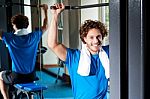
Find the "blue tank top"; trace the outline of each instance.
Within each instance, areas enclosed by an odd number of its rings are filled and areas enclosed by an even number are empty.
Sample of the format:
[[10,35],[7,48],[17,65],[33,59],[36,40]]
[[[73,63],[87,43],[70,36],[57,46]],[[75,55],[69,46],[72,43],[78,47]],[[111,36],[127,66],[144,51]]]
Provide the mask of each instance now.
[[23,74],[31,73],[35,69],[35,65],[37,52],[38,45],[42,35],[42,31],[41,30],[37,30],[27,35],[18,36],[12,33],[3,33],[2,38],[2,39],[5,43],[8,48],[10,55],[10,56],[12,60],[12,71]]
[[[92,55],[91,58],[91,66],[90,75],[88,76],[82,76],[77,73],[78,66],[80,57],[80,51],[77,49],[71,49],[67,48],[67,57],[65,63],[68,69],[70,75],[72,87],[73,93],[75,99],[104,99],[108,98],[106,96],[108,84],[108,80],[105,75],[105,71],[100,61],[98,54],[96,55]],[[102,49],[106,50],[107,55],[108,53],[108,46],[104,48]]]

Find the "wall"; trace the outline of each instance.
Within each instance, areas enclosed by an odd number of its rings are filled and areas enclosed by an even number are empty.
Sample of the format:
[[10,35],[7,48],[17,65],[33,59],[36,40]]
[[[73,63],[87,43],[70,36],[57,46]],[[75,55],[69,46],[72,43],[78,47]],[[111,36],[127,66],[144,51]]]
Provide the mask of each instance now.
[[[53,64],[57,64],[58,60],[57,56],[49,49],[47,45],[47,31],[43,34],[42,39],[42,45],[48,48],[48,50],[47,51],[44,55],[43,53],[43,64],[46,65]],[[44,3],[48,5],[49,7],[55,3],[56,3],[57,0],[41,0],[41,4],[45,4]],[[50,8],[48,11],[48,20],[50,23],[51,17]],[[43,17],[42,18],[43,20]]]
[[[84,20],[89,19],[95,20],[99,20],[99,14],[98,16],[99,12],[98,13],[99,8],[97,7],[93,8],[91,8],[83,9],[81,11],[81,23],[85,22],[84,21]],[[99,2],[99,0],[81,0],[81,5],[87,5],[98,4]]]

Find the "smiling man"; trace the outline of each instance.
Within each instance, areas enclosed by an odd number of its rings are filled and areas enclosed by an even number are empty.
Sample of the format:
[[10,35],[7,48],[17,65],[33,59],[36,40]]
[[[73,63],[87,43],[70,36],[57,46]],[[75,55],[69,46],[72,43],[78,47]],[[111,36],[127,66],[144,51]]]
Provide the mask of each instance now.
[[108,33],[104,25],[104,24],[99,21],[87,20],[81,25],[80,30],[80,36],[82,43],[82,50],[67,48],[65,45],[58,43],[57,39],[58,31],[58,18],[61,12],[64,10],[65,6],[61,3],[59,4],[54,4],[55,8],[56,9],[51,9],[52,17],[50,26],[48,29],[48,45],[51,50],[65,63],[69,71],[70,76],[72,85],[73,95],[75,99],[108,99],[107,95],[108,91],[109,68],[109,51],[108,46],[102,46],[102,41],[104,38]]

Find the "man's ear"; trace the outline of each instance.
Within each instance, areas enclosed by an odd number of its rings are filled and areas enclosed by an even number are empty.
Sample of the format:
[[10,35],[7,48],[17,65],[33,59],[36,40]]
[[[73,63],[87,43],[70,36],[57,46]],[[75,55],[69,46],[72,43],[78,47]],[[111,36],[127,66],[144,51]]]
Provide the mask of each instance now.
[[87,42],[87,38],[85,37],[83,38],[85,43]]

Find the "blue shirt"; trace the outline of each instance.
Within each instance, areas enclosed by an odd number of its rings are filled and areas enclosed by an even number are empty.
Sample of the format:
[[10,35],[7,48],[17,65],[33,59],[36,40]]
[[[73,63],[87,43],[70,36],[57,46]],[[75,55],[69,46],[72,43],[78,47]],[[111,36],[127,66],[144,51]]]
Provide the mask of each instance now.
[[[71,49],[67,48],[67,57],[65,63],[69,71],[70,76],[71,80],[72,87],[73,93],[75,99],[107,99],[106,95],[107,91],[108,84],[108,80],[105,75],[105,71],[100,61],[98,54],[96,55],[92,55],[91,58],[91,66],[90,75],[88,76],[80,76],[77,72],[80,56],[80,51],[77,49]],[[103,49],[107,51],[105,52],[108,53],[108,46]]]
[[12,71],[23,74],[31,73],[35,69],[35,65],[37,52],[38,44],[40,40],[42,35],[42,31],[41,30],[37,30],[27,35],[18,36],[12,33],[3,33],[2,38],[2,39],[5,43],[8,48],[10,55],[10,56],[12,60]]

